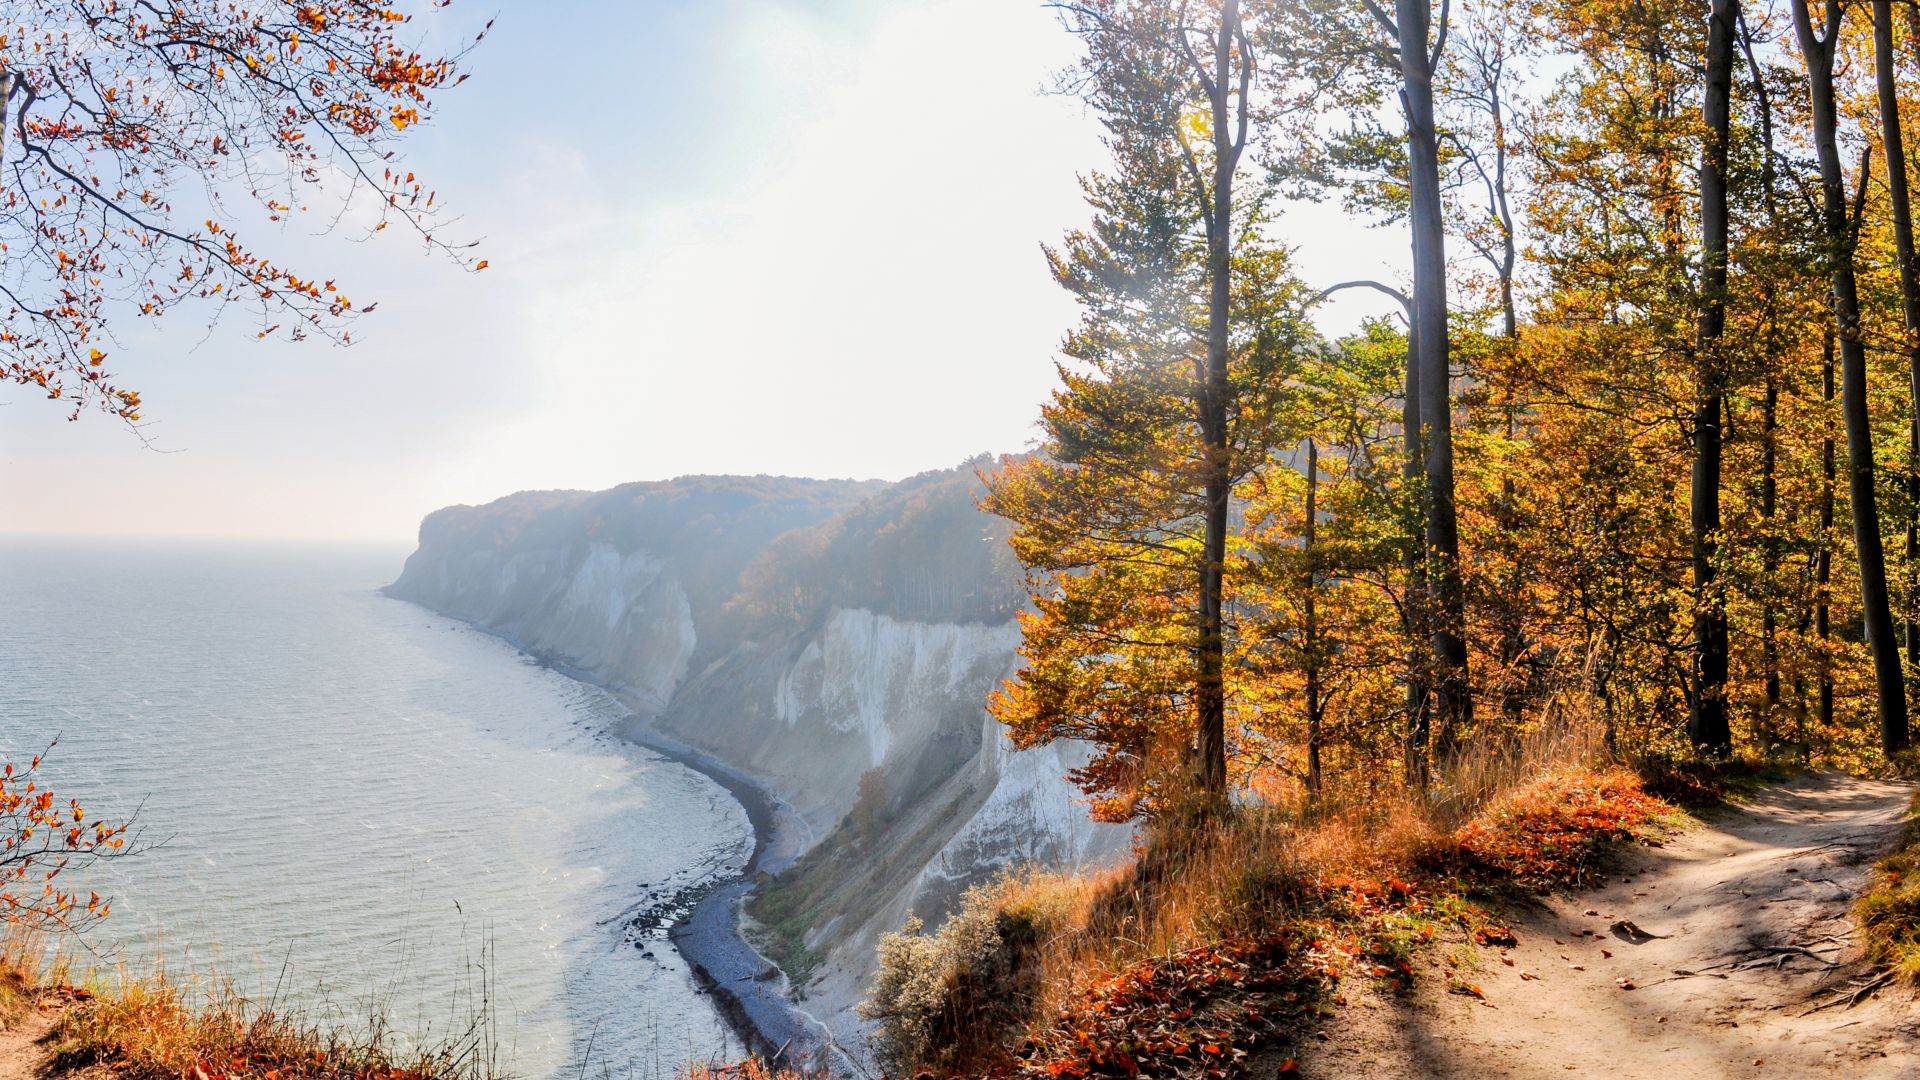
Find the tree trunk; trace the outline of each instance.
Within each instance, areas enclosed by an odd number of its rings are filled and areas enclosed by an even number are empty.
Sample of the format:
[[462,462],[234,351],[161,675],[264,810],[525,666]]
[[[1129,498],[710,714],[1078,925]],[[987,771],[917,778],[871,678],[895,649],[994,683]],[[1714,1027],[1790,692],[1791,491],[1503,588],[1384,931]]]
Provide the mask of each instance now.
[[1781,703],[1781,679],[1778,660],[1777,636],[1778,624],[1774,588],[1779,562],[1778,546],[1774,533],[1777,508],[1777,428],[1779,389],[1777,376],[1770,370],[1767,374],[1763,403],[1762,438],[1761,512],[1764,525],[1763,548],[1763,611],[1762,644],[1765,693],[1769,726],[1773,723]]
[[1465,730],[1472,713],[1454,488],[1448,313],[1443,211],[1439,174],[1428,0],[1396,0],[1395,9],[1407,131],[1413,266],[1413,299],[1425,487],[1426,609],[1431,635],[1434,742],[1444,754]]
[[[1228,86],[1234,72],[1234,44],[1240,32],[1239,0],[1226,0],[1215,41],[1212,79],[1205,83],[1211,100],[1215,154],[1208,228],[1209,316],[1205,377],[1199,395],[1205,493],[1203,550],[1200,580],[1196,699],[1198,772],[1201,789],[1212,800],[1226,794],[1224,659],[1224,569],[1232,475],[1228,423],[1228,374],[1233,180],[1241,143],[1236,138]],[[1243,132],[1247,106],[1244,83],[1237,105]]]
[[[1770,274],[1762,284],[1762,308],[1766,316],[1761,496],[1764,533],[1762,545],[1764,587],[1762,641],[1766,700],[1770,722],[1779,715],[1782,685],[1778,643],[1779,616],[1777,580],[1780,558],[1780,540],[1777,521],[1778,501],[1778,426],[1782,352],[1778,336],[1777,284]],[[1776,196],[1775,145],[1770,96],[1754,52],[1751,30],[1743,16],[1735,19],[1743,52],[1751,75],[1762,139],[1760,183],[1768,228],[1779,229],[1781,222]],[[1797,677],[1794,685],[1799,741],[1805,745],[1806,714],[1802,683]],[[1805,632],[1805,618],[1800,628]]]
[[1834,685],[1828,649],[1831,630],[1830,588],[1833,553],[1831,539],[1834,524],[1835,494],[1837,476],[1836,451],[1832,413],[1836,395],[1834,332],[1830,328],[1824,336],[1822,378],[1825,421],[1825,433],[1822,445],[1822,485],[1819,510],[1820,542],[1815,565],[1816,602],[1814,618],[1814,631],[1820,646],[1818,694],[1818,718],[1823,730],[1829,730],[1834,720]]
[[1909,186],[1900,121],[1893,46],[1891,0],[1875,0],[1872,6],[1877,94],[1902,298],[1912,409],[1908,428],[1907,489],[1909,503],[1905,532],[1904,570],[1906,575],[1905,640],[1907,663],[1920,666],[1920,619],[1915,613],[1916,573],[1920,571],[1920,487],[1920,278],[1916,266]]
[[1814,134],[1821,172],[1823,217],[1828,244],[1835,320],[1841,358],[1841,411],[1847,439],[1849,492],[1862,596],[1864,626],[1875,669],[1882,747],[1889,754],[1905,748],[1908,738],[1902,660],[1889,605],[1888,586],[1874,480],[1873,450],[1866,396],[1866,367],[1854,266],[1855,220],[1849,210],[1845,180],[1836,142],[1836,114],[1833,83],[1833,59],[1842,17],[1841,0],[1825,0],[1825,39],[1815,36],[1806,0],[1793,0],[1794,19],[1808,67]]
[[1412,500],[1412,494],[1425,487],[1420,416],[1419,336],[1417,323],[1409,329],[1402,419],[1405,450],[1403,485],[1411,514],[1404,557],[1405,589],[1403,608],[1407,634],[1406,735],[1405,771],[1409,786],[1424,787],[1428,777],[1428,748],[1431,716],[1427,690],[1430,645],[1427,640],[1424,528],[1419,508],[1425,503]]
[[1316,605],[1318,582],[1316,558],[1318,463],[1317,442],[1310,437],[1307,442],[1308,453],[1302,554],[1305,562],[1303,620],[1306,679],[1307,739],[1307,792],[1310,798],[1317,798],[1321,790],[1321,747],[1324,704],[1321,677],[1321,656]]
[[1721,518],[1722,417],[1725,379],[1720,340],[1724,329],[1728,268],[1727,150],[1730,131],[1730,99],[1737,0],[1711,0],[1702,111],[1706,132],[1700,167],[1702,263],[1701,304],[1696,341],[1696,362],[1699,369],[1696,408],[1693,419],[1694,456],[1691,480],[1692,563],[1694,595],[1693,705],[1688,734],[1695,749],[1723,756],[1732,750],[1726,707],[1729,641],[1725,602],[1715,567]]

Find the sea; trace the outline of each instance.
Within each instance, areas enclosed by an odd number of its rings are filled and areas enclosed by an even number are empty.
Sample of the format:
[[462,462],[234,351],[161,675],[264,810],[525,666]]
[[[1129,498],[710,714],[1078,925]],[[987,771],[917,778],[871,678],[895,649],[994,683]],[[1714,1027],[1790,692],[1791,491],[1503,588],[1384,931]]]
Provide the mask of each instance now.
[[111,916],[83,933],[48,940],[76,968],[106,982],[159,970],[192,995],[234,992],[261,1006],[354,1031],[379,1015],[403,1043],[478,1038],[501,1071],[524,1077],[659,1077],[731,1050],[727,1030],[666,938],[657,905],[708,882],[736,877],[752,853],[751,826],[737,801],[705,775],[617,738],[626,713],[609,694],[545,667],[502,640],[378,591],[399,573],[406,547],[0,538],[0,755],[21,765],[44,752],[40,776],[62,801],[78,797],[92,819],[132,819],[136,852],[61,883],[111,898]]

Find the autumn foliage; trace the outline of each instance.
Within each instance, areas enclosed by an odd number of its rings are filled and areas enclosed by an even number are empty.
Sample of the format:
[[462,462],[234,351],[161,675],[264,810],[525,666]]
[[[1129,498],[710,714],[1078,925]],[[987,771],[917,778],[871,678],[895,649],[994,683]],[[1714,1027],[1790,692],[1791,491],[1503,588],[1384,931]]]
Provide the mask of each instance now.
[[77,799],[60,799],[39,775],[44,755],[33,757],[24,770],[9,762],[0,768],[0,918],[14,931],[78,930],[110,913],[111,901],[72,883],[94,862],[128,853],[129,825],[91,817]]
[[[1223,714],[1228,778],[1199,785],[1261,802],[1333,801],[1411,787],[1442,803],[1480,793],[1447,789],[1462,761],[1499,756],[1540,735],[1585,729],[1621,762],[1724,765],[1731,757],[1862,770],[1897,769],[1920,651],[1920,293],[1912,277],[1909,188],[1885,177],[1920,71],[1913,20],[1874,25],[1865,5],[1712,6],[1487,0],[1462,5],[1104,2],[1073,6],[1064,21],[1082,50],[1067,83],[1107,125],[1112,164],[1084,181],[1092,223],[1049,251],[1049,270],[1078,306],[1035,452],[992,470],[987,508],[1008,518],[1030,588],[1020,670],[991,704],[1017,746],[1078,739],[1095,750],[1075,775],[1098,818],[1130,819],[1167,813],[1210,758],[1215,712]],[[1307,281],[1274,200],[1318,200],[1322,213],[1407,231],[1416,257],[1411,281]],[[1208,58],[1245,61],[1249,159],[1221,154]],[[1325,306],[1357,287],[1391,299],[1388,315],[1336,333]],[[1427,126],[1440,146],[1441,198],[1423,202]],[[1215,550],[1213,517],[1221,466],[1230,480],[1226,541]],[[1431,66],[1432,116],[1415,99],[1404,62]],[[1207,192],[1234,168],[1230,226]],[[1228,401],[1222,446],[1203,407],[1217,391]],[[1202,385],[1225,333],[1225,379]],[[1430,361],[1435,333],[1446,339],[1440,381]]]
[[[1189,1077],[1240,1075],[1255,1056],[1281,1054],[1343,996],[1347,980],[1382,980],[1393,989],[1413,986],[1421,954],[1439,945],[1501,947],[1516,940],[1496,908],[1499,900],[1591,885],[1619,843],[1658,843],[1661,824],[1676,812],[1625,770],[1558,764],[1513,784],[1451,827],[1418,805],[1398,800],[1345,806],[1314,817],[1255,811],[1178,830],[1158,822],[1135,863],[1088,880],[1021,874],[973,892],[936,934],[895,936],[884,945],[873,1011],[896,1075],[921,1067],[950,1076]],[[1474,993],[1469,971],[1451,959],[1443,971],[1450,989]]]
[[438,231],[445,213],[434,192],[397,158],[397,142],[432,115],[434,94],[462,81],[456,57],[428,55],[411,44],[413,15],[395,5],[370,1],[184,0],[159,5],[121,0],[19,0],[0,17],[0,376],[82,409],[93,405],[133,422],[140,417],[141,395],[118,380],[115,326],[195,306],[210,320],[242,315],[257,336],[349,338],[353,319],[374,307],[321,270],[288,265],[265,247],[285,222],[342,223],[369,235],[396,225],[437,249],[456,250]]
[[1579,888],[1595,884],[1607,845],[1647,838],[1649,827],[1675,814],[1675,807],[1646,792],[1636,775],[1617,769],[1599,771],[1566,769],[1504,795],[1453,834],[1451,860],[1465,876],[1478,881],[1509,881],[1522,888],[1539,891]]
[[1094,983],[1024,1049],[1018,1072],[1047,1077],[1137,1076],[1233,1076],[1252,1048],[1291,1026],[1308,990],[1290,962],[1293,954],[1286,939],[1273,937],[1259,940],[1232,940],[1206,945],[1173,956],[1143,961],[1112,977]]

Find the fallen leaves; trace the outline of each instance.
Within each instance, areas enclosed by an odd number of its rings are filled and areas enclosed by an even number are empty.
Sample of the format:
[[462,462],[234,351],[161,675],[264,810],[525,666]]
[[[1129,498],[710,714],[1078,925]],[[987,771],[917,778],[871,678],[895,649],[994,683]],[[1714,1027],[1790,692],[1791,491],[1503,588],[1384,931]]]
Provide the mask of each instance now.
[[[1621,771],[1579,773],[1520,790],[1475,818],[1454,835],[1460,863],[1476,876],[1507,880],[1536,892],[1575,888],[1593,884],[1598,876],[1598,856],[1607,844],[1635,840],[1656,818],[1673,811],[1667,803],[1644,792],[1636,778]],[[1587,909],[1585,915],[1598,916],[1598,910]]]
[[1252,940],[1234,940],[1136,964],[1118,975],[1092,985],[1046,1029],[1035,1036],[1024,1049],[1020,1069],[1025,1075],[1068,1078],[1133,1076],[1200,1077],[1231,1075],[1251,1051],[1269,1042],[1299,1008],[1308,979],[1303,972],[1302,954],[1281,937]]

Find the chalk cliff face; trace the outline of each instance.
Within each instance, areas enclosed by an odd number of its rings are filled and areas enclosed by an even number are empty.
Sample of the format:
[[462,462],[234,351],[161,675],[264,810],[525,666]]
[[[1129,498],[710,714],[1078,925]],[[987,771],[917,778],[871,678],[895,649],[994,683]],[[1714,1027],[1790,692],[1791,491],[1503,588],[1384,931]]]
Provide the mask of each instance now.
[[622,552],[607,542],[513,551],[499,548],[421,550],[393,593],[421,601],[495,631],[601,679],[616,682],[656,709],[663,707],[684,677],[697,638],[685,589],[660,557],[645,550]]
[[[1003,526],[975,509],[977,485],[971,465],[893,485],[755,478],[692,478],[596,493],[523,493],[491,504],[438,511],[423,523],[420,547],[389,592],[470,621],[625,692],[655,729],[762,779],[801,819],[801,843],[813,850],[772,887],[780,902],[765,914],[771,950],[832,1012],[859,1000],[877,936],[915,914],[935,924],[965,887],[1010,864],[1084,865],[1109,860],[1125,848],[1126,831],[1090,823],[1062,776],[1083,757],[1072,745],[1016,754],[984,708],[986,698],[1014,670],[1022,580],[1007,554]],[[858,829],[849,817],[867,789]]]

